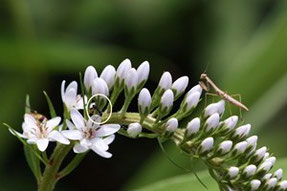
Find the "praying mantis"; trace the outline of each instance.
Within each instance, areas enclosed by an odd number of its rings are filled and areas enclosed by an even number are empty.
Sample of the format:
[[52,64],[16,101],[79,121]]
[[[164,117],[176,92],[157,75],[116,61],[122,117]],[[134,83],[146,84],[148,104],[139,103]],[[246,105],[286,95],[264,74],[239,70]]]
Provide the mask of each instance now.
[[239,108],[246,110],[244,111],[249,111],[249,110],[244,104],[237,100],[232,97],[222,90],[210,79],[206,73],[202,73],[204,74],[201,74],[199,84],[201,87],[203,89],[208,92],[210,92],[210,87],[212,87],[216,94],[223,99]]

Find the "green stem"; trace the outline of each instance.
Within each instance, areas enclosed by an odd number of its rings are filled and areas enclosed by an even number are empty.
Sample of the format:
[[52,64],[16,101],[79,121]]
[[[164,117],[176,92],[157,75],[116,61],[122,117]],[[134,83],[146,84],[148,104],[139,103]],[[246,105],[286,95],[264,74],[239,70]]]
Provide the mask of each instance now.
[[69,152],[71,149],[73,145],[68,145],[58,144],[55,149],[52,155],[48,165],[46,167],[44,171],[42,179],[39,184],[38,187],[38,191],[52,191],[54,188],[56,184],[59,179],[58,172],[61,165],[65,157]]

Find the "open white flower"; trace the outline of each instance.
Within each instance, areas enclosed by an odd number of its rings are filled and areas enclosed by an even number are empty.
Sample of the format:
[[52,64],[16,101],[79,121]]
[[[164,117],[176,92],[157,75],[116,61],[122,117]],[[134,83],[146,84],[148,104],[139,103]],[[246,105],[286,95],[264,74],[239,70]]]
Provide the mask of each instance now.
[[42,152],[46,150],[50,141],[57,141],[61,143],[66,145],[70,144],[69,140],[68,140],[58,131],[54,129],[59,125],[61,119],[60,117],[56,117],[49,120],[43,116],[39,119],[34,116],[35,115],[29,114],[25,114],[24,117],[24,121],[22,125],[23,133],[24,134],[21,134],[15,131],[10,130],[10,132],[15,136],[15,132],[19,137],[26,139],[28,144],[36,144],[39,150]]
[[[113,155],[108,152],[109,146],[113,141],[115,137],[114,134],[120,129],[120,125],[116,124],[111,124],[99,125],[90,120],[86,121],[78,110],[72,109],[71,112],[71,117],[72,121],[66,120],[69,130],[62,131],[63,135],[67,138],[71,140],[76,140],[80,142],[76,143],[73,149],[75,153],[82,153],[87,151],[90,149],[99,155],[105,158],[109,158]],[[92,116],[94,121],[99,122],[101,117],[96,116]]]
[[66,89],[65,90],[65,85],[66,81],[64,80],[61,85],[61,95],[62,99],[69,112],[72,108],[79,109],[83,109],[83,100],[81,96],[77,94],[78,86],[77,82],[75,81],[72,82],[68,85]]

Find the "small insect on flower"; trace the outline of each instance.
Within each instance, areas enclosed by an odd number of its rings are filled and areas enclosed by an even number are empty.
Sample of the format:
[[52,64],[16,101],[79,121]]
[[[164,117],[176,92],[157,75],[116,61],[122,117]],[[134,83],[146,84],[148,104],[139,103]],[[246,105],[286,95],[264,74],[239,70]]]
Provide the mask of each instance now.
[[247,111],[248,111],[248,109],[245,105],[233,98],[225,92],[223,91],[215,85],[215,83],[206,75],[208,74],[202,73],[200,79],[201,81],[199,83],[202,88],[206,91],[209,92],[210,90],[210,86],[214,89],[215,93],[223,99],[238,107],[243,109]]
[[28,144],[36,144],[39,150],[43,152],[47,149],[50,140],[51,141],[56,141],[66,145],[70,144],[69,140],[64,137],[59,131],[54,129],[60,124],[61,119],[60,117],[56,117],[49,120],[44,116],[39,114],[31,113],[33,114],[25,114],[24,117],[24,121],[22,125],[23,133],[21,134],[15,131],[10,130],[10,131],[14,136],[16,132],[16,134],[20,137],[26,139]]

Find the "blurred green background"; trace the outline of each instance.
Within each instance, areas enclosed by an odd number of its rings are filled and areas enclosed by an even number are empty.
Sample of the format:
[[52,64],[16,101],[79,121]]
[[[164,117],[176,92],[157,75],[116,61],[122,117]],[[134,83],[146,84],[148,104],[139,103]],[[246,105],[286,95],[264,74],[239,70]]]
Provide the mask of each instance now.
[[[64,0],[5,0],[0,4],[0,123],[6,122],[20,131],[23,118],[25,95],[30,94],[32,108],[44,114],[48,114],[46,102],[41,90],[46,90],[55,104],[60,114],[62,110],[60,94],[60,84],[62,80],[78,80],[78,72],[84,72],[86,66],[94,65],[99,72],[108,64],[116,66],[125,58],[130,58],[135,66],[147,59],[151,65],[150,80],[146,86],[151,90],[155,87],[163,71],[169,70],[175,79],[182,75],[188,75],[190,79],[190,88],[198,82],[200,74],[207,69],[207,72],[221,88],[231,94],[241,93],[243,102],[250,106],[250,112],[244,114],[245,120],[253,125],[253,133],[259,134],[259,145],[268,145],[278,158],[278,165],[283,166],[287,174],[287,153],[286,146],[287,81],[287,0],[251,0],[231,1],[227,0],[215,1],[140,0],[88,1]],[[73,173],[58,184],[56,190],[131,190],[136,189],[145,190],[204,190],[192,173],[187,173],[171,164],[160,150],[156,141],[144,140],[131,140],[118,136],[111,148],[114,157],[109,160],[102,159],[93,153],[89,154],[79,167]],[[21,143],[1,125],[0,132],[0,190],[36,190],[36,184],[25,160]],[[172,144],[166,144],[167,153],[179,164],[200,171],[199,175],[210,190],[218,190],[215,184],[209,177],[200,163],[181,156]],[[234,113],[239,111],[234,108]]]

